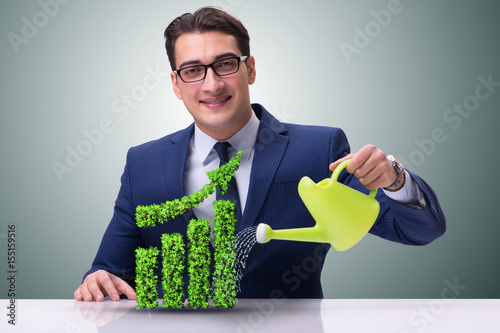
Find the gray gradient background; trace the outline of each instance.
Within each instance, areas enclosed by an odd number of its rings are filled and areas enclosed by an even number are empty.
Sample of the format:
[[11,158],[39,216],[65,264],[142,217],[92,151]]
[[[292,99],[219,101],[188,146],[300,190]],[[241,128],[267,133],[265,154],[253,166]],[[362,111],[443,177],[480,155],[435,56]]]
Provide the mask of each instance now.
[[[242,0],[200,1],[71,1],[60,8],[27,44],[21,44],[17,54],[6,36],[11,32],[21,35],[24,16],[31,21],[42,9],[37,1],[12,1],[0,0],[0,113],[0,189],[0,269],[6,273],[6,225],[17,224],[18,298],[71,298],[85,271],[89,268],[112,213],[128,148],[165,135],[188,125],[192,120],[172,91],[170,81],[167,77],[123,119],[112,108],[113,102],[141,85],[150,68],[168,74],[169,68],[163,45],[163,32],[168,23],[178,15],[205,5],[224,4],[228,11],[241,19],[250,32],[252,53],[256,57],[257,81],[251,88],[252,101],[261,103],[282,121],[337,126],[345,130],[355,152],[368,142],[407,160],[419,149],[415,141],[429,138],[434,129],[441,127],[448,138],[412,168],[435,188],[447,217],[448,229],[446,235],[426,247],[409,247],[386,241],[370,235],[349,251],[329,254],[322,278],[326,298],[440,298],[447,280],[468,287],[458,296],[464,298],[500,298],[500,290],[498,194],[499,189],[498,156],[500,89],[494,92],[456,130],[442,118],[446,110],[475,92],[479,75],[500,82],[499,5],[497,1],[461,1],[401,0],[402,11],[348,63],[339,46],[343,42],[353,44],[356,27],[364,28],[373,18],[369,12],[387,8],[388,1],[246,1]],[[64,163],[67,145],[73,148],[85,138],[81,131],[95,129],[104,118],[110,119],[114,127],[81,163],[59,181],[51,166],[53,161]],[[0,281],[0,298],[7,298],[7,281],[4,277]]]

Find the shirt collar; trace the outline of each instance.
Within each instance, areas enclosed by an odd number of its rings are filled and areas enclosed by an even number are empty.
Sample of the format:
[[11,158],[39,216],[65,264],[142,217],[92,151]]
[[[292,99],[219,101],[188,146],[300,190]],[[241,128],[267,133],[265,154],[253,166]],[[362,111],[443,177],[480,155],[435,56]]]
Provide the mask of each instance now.
[[[253,111],[249,121],[240,130],[227,140],[237,151],[243,151],[242,157],[249,159],[254,148],[260,121]],[[192,144],[194,144],[194,148],[201,162],[205,165],[213,147],[218,141],[205,133],[195,124],[195,127]],[[213,150],[214,154],[215,150]]]

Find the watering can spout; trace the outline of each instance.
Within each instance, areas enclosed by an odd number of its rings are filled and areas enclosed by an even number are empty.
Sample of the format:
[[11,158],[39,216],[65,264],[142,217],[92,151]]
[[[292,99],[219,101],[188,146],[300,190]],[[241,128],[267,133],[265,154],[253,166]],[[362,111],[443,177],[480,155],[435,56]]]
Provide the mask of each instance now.
[[340,164],[334,171],[331,178],[325,179],[316,184],[308,177],[303,177],[299,183],[298,190],[300,196],[316,223],[315,227],[274,230],[267,224],[259,224],[257,231],[257,242],[265,243],[273,239],[313,242],[328,243],[337,251],[347,250],[361,240],[368,232],[377,218],[380,209],[379,204],[375,199],[376,189],[372,190],[368,196],[336,181],[342,169],[346,167],[349,160]]
[[288,229],[274,230],[267,224],[262,223],[257,226],[257,233],[256,235],[258,243],[268,243],[271,239],[280,240],[302,241],[315,242],[324,242],[328,243],[328,239],[324,236],[324,232],[322,232],[321,228],[316,227]]

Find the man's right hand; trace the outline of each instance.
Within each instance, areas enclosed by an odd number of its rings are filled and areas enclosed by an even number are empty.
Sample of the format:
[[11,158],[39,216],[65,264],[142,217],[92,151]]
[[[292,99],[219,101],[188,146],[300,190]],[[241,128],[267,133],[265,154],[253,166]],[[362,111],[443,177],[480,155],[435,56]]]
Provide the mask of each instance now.
[[118,301],[121,294],[125,294],[129,299],[134,300],[136,299],[136,295],[134,289],[127,283],[123,280],[112,274],[111,274],[104,270],[99,270],[87,276],[77,290],[75,290],[74,295],[75,300],[80,301],[85,301],[89,302],[94,300],[99,302],[103,301],[105,296],[109,296],[114,301]]

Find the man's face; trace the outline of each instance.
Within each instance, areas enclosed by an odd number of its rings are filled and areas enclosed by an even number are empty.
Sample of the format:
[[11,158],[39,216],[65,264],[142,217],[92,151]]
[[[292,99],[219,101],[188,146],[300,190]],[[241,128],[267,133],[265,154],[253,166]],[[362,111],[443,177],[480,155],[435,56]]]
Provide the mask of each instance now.
[[[252,113],[249,94],[249,87],[255,80],[255,63],[253,57],[249,57],[246,62],[240,63],[239,71],[231,75],[219,77],[211,68],[207,69],[207,73],[204,80],[192,83],[185,83],[173,72],[171,76],[174,91],[177,97],[183,101],[187,109],[193,117],[196,124],[202,131],[219,140],[226,140],[244,126],[250,118]],[[222,56],[243,56],[237,45],[236,37],[218,32],[207,32],[201,33],[195,32],[181,35],[176,41],[175,50],[176,69],[191,65],[202,64],[206,65],[218,60]]]

